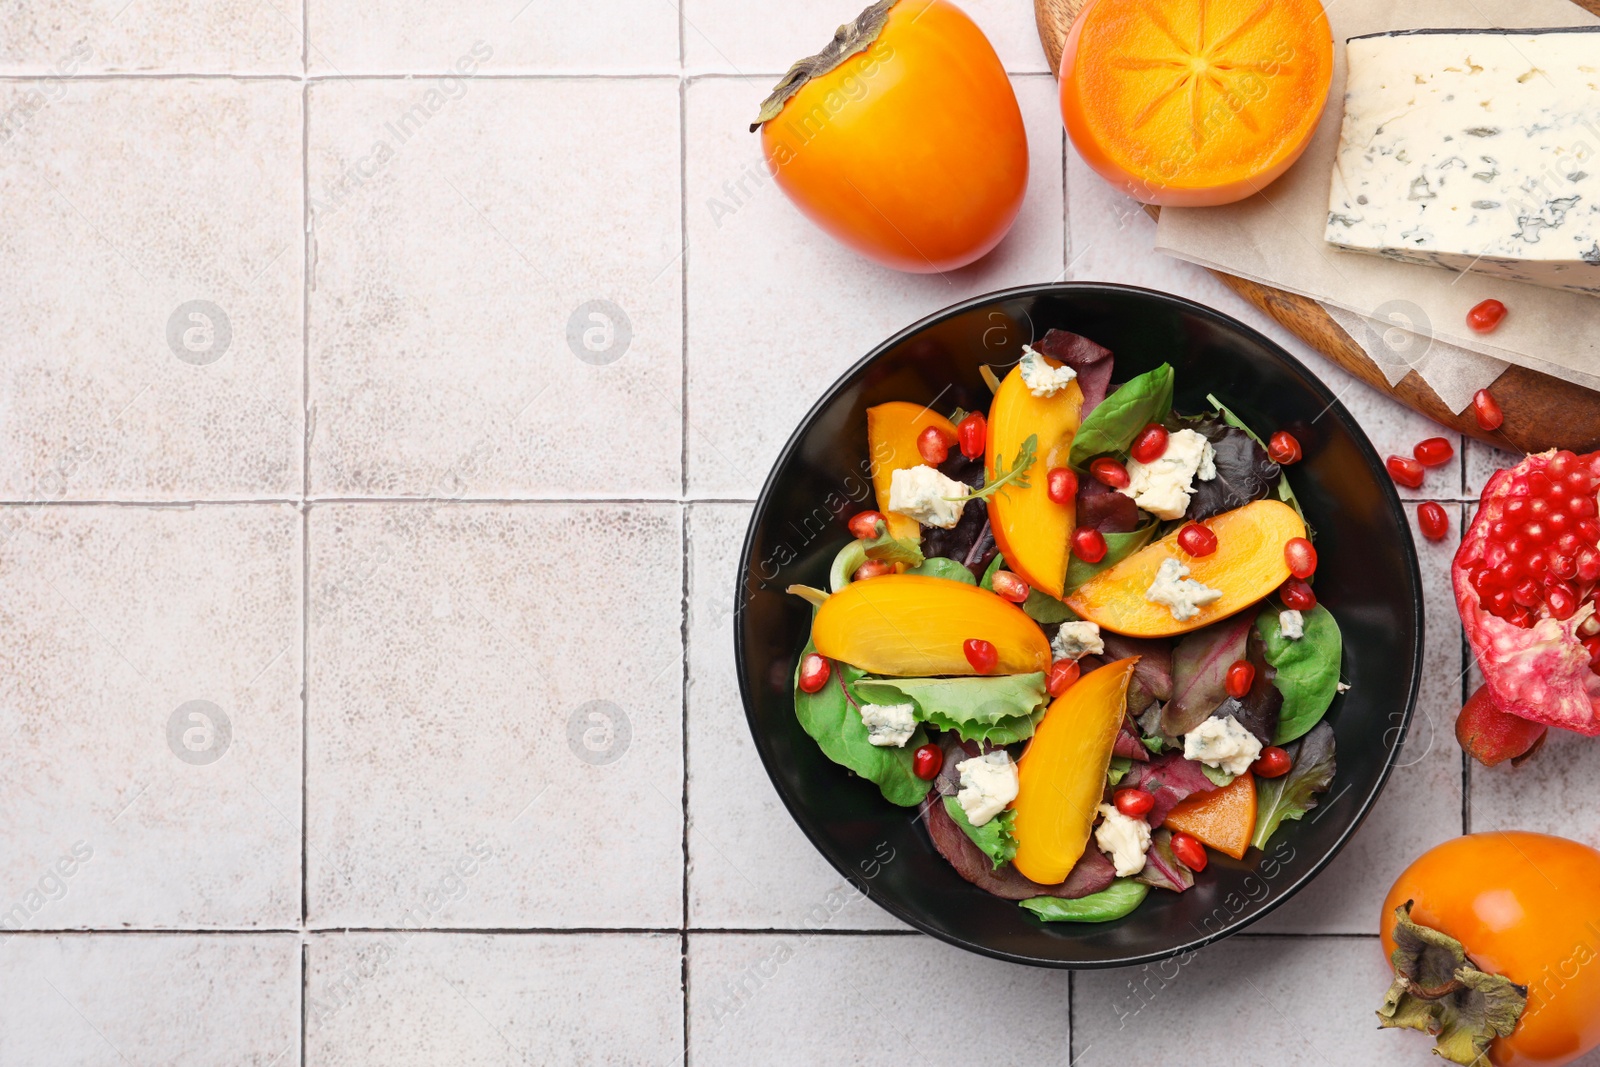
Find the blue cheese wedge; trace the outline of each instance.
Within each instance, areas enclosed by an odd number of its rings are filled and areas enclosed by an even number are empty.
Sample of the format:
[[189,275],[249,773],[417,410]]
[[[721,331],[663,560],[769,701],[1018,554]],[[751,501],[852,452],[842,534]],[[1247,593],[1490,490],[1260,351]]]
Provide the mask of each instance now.
[[1348,73],[1344,118],[1331,188],[1326,240],[1338,248],[1462,271],[1471,270],[1544,286],[1600,295],[1600,28],[1596,27],[1533,31],[1409,30],[1354,38],[1347,42]]

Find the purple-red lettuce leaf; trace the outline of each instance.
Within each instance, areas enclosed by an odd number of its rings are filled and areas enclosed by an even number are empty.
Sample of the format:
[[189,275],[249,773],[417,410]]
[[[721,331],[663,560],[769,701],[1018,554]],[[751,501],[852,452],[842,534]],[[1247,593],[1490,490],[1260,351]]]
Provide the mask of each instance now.
[[934,847],[955,869],[962,878],[985,891],[1007,900],[1022,900],[1040,896],[1052,896],[1074,899],[1100,891],[1115,881],[1115,870],[1110,860],[1090,845],[1064,881],[1056,885],[1042,885],[1025,878],[1010,863],[996,870],[991,857],[975,844],[945,810],[944,800],[935,793],[931,793],[923,802],[923,817]]
[[1194,430],[1207,438],[1213,447],[1216,476],[1208,480],[1196,479],[1193,484],[1194,491],[1184,517],[1187,522],[1199,521],[1273,494],[1281,474],[1280,468],[1250,434],[1229,424],[1220,417],[1207,415],[1192,419],[1182,418],[1175,420],[1178,427]]
[[1139,527],[1139,509],[1130,496],[1124,495],[1087,476],[1080,478],[1075,505],[1075,526],[1095,529],[1104,534],[1133,532]]
[[1087,417],[1104,399],[1109,391],[1114,362],[1111,351],[1082,336],[1064,330],[1052,329],[1032,347],[1037,351],[1060,362],[1076,371],[1078,383],[1083,395],[1081,417]]
[[1229,697],[1215,713],[1219,717],[1232,716],[1265,746],[1272,744],[1277,730],[1284,697],[1273,681],[1273,671],[1265,658],[1265,644],[1256,627],[1252,625],[1249,630],[1245,657],[1256,670],[1251,688],[1242,699]]
[[[925,557],[944,557],[965,562],[988,530],[987,502],[981,498],[966,503],[956,526],[949,529],[927,526],[922,527],[921,549]],[[974,489],[981,488],[984,482],[984,465],[982,459],[968,459],[956,448],[951,448],[947,460],[937,468],[945,475]],[[981,568],[969,565],[974,574],[982,574]]]
[[1185,759],[1180,751],[1161,754],[1147,763],[1136,764],[1122,782],[1122,787],[1140,788],[1154,795],[1155,803],[1145,819],[1153,826],[1158,826],[1174,806],[1191,795],[1211,792],[1218,787],[1205,776],[1199,763]]
[[1108,659],[1113,661],[1135,656],[1140,657],[1134,669],[1134,676],[1156,700],[1171,700],[1173,688],[1173,646],[1169,639],[1132,638],[1104,630],[1101,635]]
[[1163,710],[1161,731],[1169,737],[1180,737],[1200,725],[1227,699],[1225,680],[1228,668],[1236,661],[1244,657],[1247,638],[1254,622],[1248,613],[1242,613],[1185,635],[1176,646],[1172,658],[1173,686],[1172,698]]
[[1172,831],[1163,826],[1153,830],[1151,846],[1146,854],[1146,866],[1135,876],[1136,880],[1152,886],[1182,893],[1194,884],[1194,873],[1176,858],[1171,846]]
[[1139,762],[1149,761],[1150,752],[1141,740],[1141,736],[1131,717],[1125,714],[1122,726],[1114,742],[1113,755],[1127,758]]
[[1298,742],[1288,748],[1293,765],[1288,773],[1278,778],[1257,780],[1257,817],[1251,844],[1263,850],[1273,833],[1285,819],[1298,820],[1309,810],[1317,806],[1317,795],[1330,788],[1336,769],[1334,731],[1327,722],[1320,722]]

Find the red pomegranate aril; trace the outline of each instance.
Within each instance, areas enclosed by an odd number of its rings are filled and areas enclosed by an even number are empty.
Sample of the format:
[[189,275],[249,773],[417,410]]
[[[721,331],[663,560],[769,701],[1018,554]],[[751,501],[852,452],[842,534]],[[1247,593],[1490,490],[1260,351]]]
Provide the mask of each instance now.
[[1286,431],[1276,431],[1270,438],[1267,447],[1268,454],[1272,461],[1281,465],[1293,464],[1302,458],[1302,451],[1301,446],[1297,438]]
[[858,567],[851,579],[855,581],[861,581],[893,573],[894,565],[886,561],[869,559]]
[[1505,618],[1511,613],[1513,606],[1510,590],[1502,589],[1491,595],[1484,603],[1491,613],[1501,618]]
[[1015,573],[1004,570],[997,570],[991,578],[991,587],[996,594],[1013,603],[1021,603],[1027,600],[1030,590],[1028,583]]
[[1590,658],[1590,669],[1600,674],[1600,635],[1595,635],[1582,640],[1582,645],[1589,654]]
[[1249,692],[1255,680],[1255,667],[1246,660],[1238,660],[1231,664],[1225,673],[1225,690],[1230,697],[1242,700]]
[[829,660],[817,653],[810,653],[803,658],[798,675],[798,686],[804,693],[815,693],[820,691],[827,683],[831,674],[831,666]]
[[1309,584],[1299,578],[1289,578],[1278,588],[1279,596],[1287,608],[1304,612],[1314,609],[1317,602],[1315,594]]
[[1126,469],[1119,461],[1109,457],[1102,457],[1090,463],[1090,473],[1096,480],[1109,487],[1115,489],[1125,488],[1129,485],[1130,479]]
[[878,536],[877,523],[886,521],[880,512],[870,510],[861,512],[851,518],[848,523],[848,527],[852,535],[859,539],[870,540],[874,539]]
[[1386,467],[1393,481],[1405,488],[1419,488],[1424,482],[1424,467],[1414,459],[1391,455],[1386,460]]
[[1078,477],[1070,468],[1056,467],[1049,470],[1046,477],[1047,495],[1051,501],[1060,505],[1070,504],[1074,501],[1078,488]]
[[1130,448],[1130,456],[1143,465],[1153,463],[1164,455],[1169,443],[1169,432],[1161,425],[1152,423],[1146,426],[1135,438]]
[[1475,591],[1479,594],[1480,598],[1486,598],[1493,594],[1498,588],[1495,571],[1491,569],[1482,569],[1471,573],[1469,581]]
[[1480,389],[1474,395],[1472,402],[1475,419],[1482,430],[1493,431],[1502,426],[1504,417],[1501,407],[1487,389]]
[[1542,550],[1536,550],[1528,554],[1523,561],[1521,568],[1531,575],[1542,575],[1547,569],[1548,557]]
[[1551,556],[1549,565],[1551,573],[1557,578],[1564,580],[1571,580],[1577,576],[1577,562],[1575,556],[1559,553]]
[[1549,517],[1551,510],[1550,500],[1543,497],[1537,497],[1530,500],[1527,509],[1527,513],[1530,519],[1542,521]]
[[1187,833],[1179,831],[1172,834],[1170,845],[1175,857],[1187,867],[1196,872],[1203,871],[1209,860],[1204,847],[1198,839]]
[[1579,551],[1576,558],[1577,562],[1577,576],[1580,581],[1587,583],[1600,580],[1600,549],[1585,547]]
[[967,639],[962,646],[965,657],[971,666],[980,674],[987,674],[995,668],[998,656],[996,648],[991,642],[981,639]]
[[942,767],[944,757],[942,749],[937,744],[929,743],[921,746],[916,750],[913,756],[913,772],[919,779],[930,781],[938,775]]
[[1574,531],[1581,544],[1587,544],[1591,545],[1600,544],[1600,521],[1590,518],[1582,518],[1576,523]]
[[1087,563],[1098,563],[1106,556],[1107,546],[1104,536],[1096,529],[1081,526],[1072,533],[1072,553]]
[[1450,461],[1454,454],[1453,447],[1448,439],[1440,437],[1426,439],[1415,446],[1413,450],[1413,454],[1416,460],[1425,466],[1438,466]]
[[1568,513],[1579,520],[1595,518],[1597,511],[1596,499],[1586,495],[1575,495],[1568,502],[1567,507]]
[[1578,604],[1576,596],[1570,588],[1564,584],[1557,584],[1547,588],[1545,595],[1545,602],[1552,617],[1559,621],[1565,621],[1573,616],[1577,610]]
[[1218,543],[1217,535],[1208,528],[1197,523],[1189,523],[1179,530],[1176,541],[1181,550],[1191,557],[1202,557],[1210,555],[1216,550]]
[[1474,332],[1487,333],[1496,329],[1507,314],[1507,309],[1504,303],[1495,299],[1487,299],[1473,306],[1466,315],[1467,324]]
[[1285,560],[1294,578],[1305,579],[1310,578],[1316,571],[1318,560],[1317,552],[1309,539],[1297,537],[1286,541],[1284,552]]
[[[1584,545],[1578,533],[1572,532],[1563,534],[1557,539],[1555,547],[1558,552],[1574,556]],[[1504,547],[1491,542],[1489,547]],[[1486,561],[1488,550],[1486,548]]]
[[[1418,525],[1425,538],[1431,541],[1442,541],[1448,533],[1449,527],[1448,515],[1444,508],[1437,503],[1429,501],[1420,505],[1418,509]],[[1504,560],[1506,551],[1503,545],[1492,544],[1485,550],[1485,560],[1491,567]],[[1499,559],[1490,563],[1490,557],[1496,553],[1492,550],[1498,550]]]
[[1523,574],[1520,562],[1509,558],[1506,562],[1495,568],[1497,583],[1504,588],[1510,589]]
[[1077,660],[1054,660],[1047,674],[1047,692],[1051,698],[1058,697],[1074,684],[1080,676],[1081,668]]
[[1140,818],[1154,808],[1155,797],[1145,790],[1131,787],[1116,790],[1113,796],[1115,806],[1120,813],[1131,818]]
[[957,426],[957,441],[962,455],[969,459],[976,459],[984,454],[987,434],[986,417],[981,413],[975,412],[966,416]]
[[1268,778],[1279,778],[1291,769],[1292,761],[1285,749],[1278,746],[1268,746],[1262,750],[1259,757],[1251,766],[1251,772],[1259,777]]
[[917,448],[920,456],[927,465],[938,467],[947,460],[951,441],[949,435],[939,427],[929,425],[917,437]]
[[1568,527],[1572,525],[1573,519],[1567,511],[1554,511],[1543,520],[1553,536],[1558,538],[1567,532]]
[[1507,502],[1503,511],[1508,521],[1519,522],[1526,518],[1531,501],[1524,497],[1515,497]]
[[1539,603],[1540,597],[1539,585],[1532,577],[1520,579],[1512,589],[1512,599],[1518,606],[1530,609]]

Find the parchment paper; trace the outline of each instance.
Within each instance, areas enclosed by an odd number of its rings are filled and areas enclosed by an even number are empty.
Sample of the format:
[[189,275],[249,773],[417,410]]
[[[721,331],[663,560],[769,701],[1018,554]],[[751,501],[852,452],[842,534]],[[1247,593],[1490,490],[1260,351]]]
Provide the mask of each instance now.
[[[1592,388],[1600,384],[1600,298],[1336,250],[1323,242],[1331,175],[1341,124],[1345,74],[1344,41],[1353,36],[1399,28],[1528,28],[1589,25],[1600,21],[1567,0],[1424,0],[1398,5],[1389,0],[1326,0],[1334,38],[1335,69],[1327,107],[1309,148],[1293,168],[1261,193],[1237,204],[1203,209],[1162,209],[1156,240],[1157,249],[1180,258],[1270,284],[1385,323],[1403,319],[1413,323],[1413,331],[1458,348],[1550,373]],[[1490,296],[1502,300],[1511,311],[1497,331],[1487,335],[1475,335],[1464,325],[1467,310]],[[1435,356],[1442,389],[1460,388],[1446,380],[1442,367],[1450,358],[1448,347]]]
[[1322,307],[1355,340],[1393,387],[1413,369],[1451,411],[1459,413],[1469,405],[1475,392],[1492,384],[1508,366],[1507,362],[1414,333],[1393,322],[1380,322],[1325,302]]

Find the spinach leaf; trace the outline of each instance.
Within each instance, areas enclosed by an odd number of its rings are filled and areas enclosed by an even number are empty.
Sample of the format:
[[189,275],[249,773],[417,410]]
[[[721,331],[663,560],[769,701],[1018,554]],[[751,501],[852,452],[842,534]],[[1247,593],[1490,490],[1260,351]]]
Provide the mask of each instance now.
[[1094,456],[1125,451],[1146,424],[1164,421],[1171,409],[1174,385],[1173,367],[1164,363],[1153,370],[1129,380],[1114,391],[1085,418],[1075,434],[1068,458],[1070,467],[1082,470]]
[[1036,589],[1030,589],[1030,594],[1022,606],[1025,613],[1040,624],[1052,624],[1079,619],[1077,615],[1063,603]]
[[1287,819],[1298,819],[1317,805],[1316,795],[1325,792],[1331,784],[1335,773],[1335,741],[1332,727],[1320,722],[1290,751],[1292,766],[1289,772],[1278,779],[1257,779],[1257,817],[1251,844],[1263,850],[1275,830]]
[[1098,563],[1088,564],[1075,555],[1071,555],[1065,579],[1064,592],[1070,593],[1094,576],[1142,548],[1152,539],[1156,529],[1155,523],[1151,523],[1140,529],[1126,533],[1112,533],[1103,535],[1107,545],[1106,555]]
[[[814,739],[828,758],[878,785],[885,799],[902,806],[916,806],[931,787],[931,783],[918,778],[913,771],[913,756],[916,749],[927,742],[927,734],[920,727],[905,745],[897,748],[873,746],[869,740],[869,731],[862,721],[859,708],[864,701],[852,688],[865,674],[860,669],[838,661],[832,661],[832,676],[826,686],[816,693],[806,693],[799,689],[797,664],[794,692],[797,719],[806,733]],[[809,639],[800,657],[801,662],[815,650]]]
[[916,566],[908,568],[904,573],[909,574],[944,578],[972,585],[976,583],[976,579],[968,568],[958,561],[944,557],[929,557]]
[[1014,833],[1014,811],[1007,809],[991,819],[982,826],[973,826],[958,801],[955,797],[944,797],[944,807],[951,818],[977,847],[990,857],[994,868],[998,869],[1013,858],[1018,848]]
[[997,552],[984,572],[978,584],[980,588],[993,592],[993,577],[996,571],[1004,567],[1004,559],[1003,554]]
[[947,678],[861,678],[854,686],[863,699],[875,703],[899,703],[909,700],[917,705],[917,719],[939,729],[955,731],[963,740],[988,742],[995,745],[1010,744],[1030,737],[1049,704],[1043,671],[1024,675],[970,676]]
[[1149,885],[1121,877],[1105,890],[1076,899],[1042,896],[1019,901],[1020,905],[1045,921],[1090,922],[1105,922],[1121,918],[1129,914],[1143,902],[1149,891]]
[[1269,606],[1256,618],[1256,627],[1265,645],[1265,659],[1274,669],[1273,683],[1285,698],[1273,743],[1281,745],[1301,737],[1321,720],[1336,695],[1342,663],[1342,638],[1337,622],[1329,611],[1319,603],[1311,612],[1304,613],[1303,636],[1295,641],[1280,634],[1277,610]]

